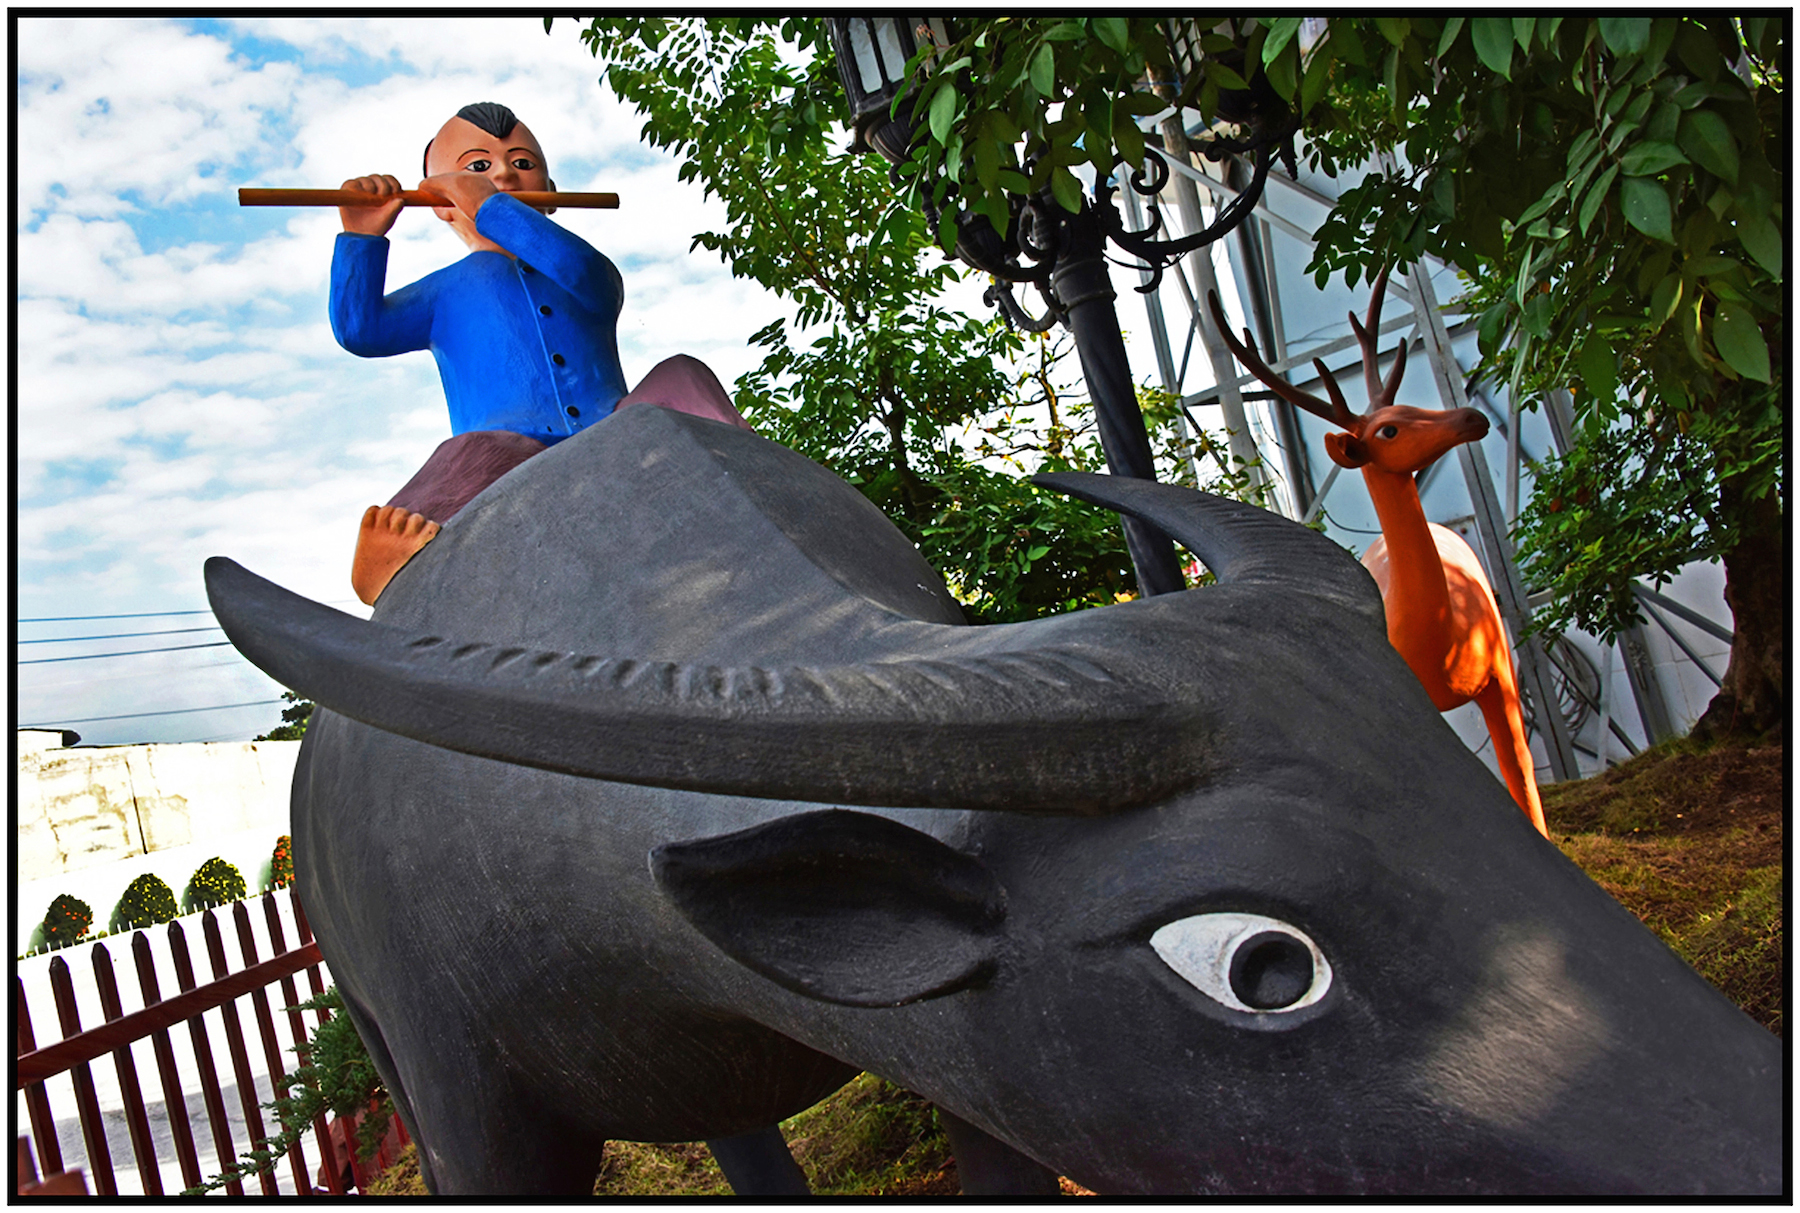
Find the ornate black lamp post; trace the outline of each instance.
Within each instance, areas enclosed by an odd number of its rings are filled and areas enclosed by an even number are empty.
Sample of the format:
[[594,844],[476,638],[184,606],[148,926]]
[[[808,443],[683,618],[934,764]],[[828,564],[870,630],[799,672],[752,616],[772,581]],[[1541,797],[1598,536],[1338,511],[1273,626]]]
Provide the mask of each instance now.
[[[1154,289],[1163,268],[1182,256],[1229,233],[1247,217],[1258,199],[1270,164],[1287,145],[1295,126],[1277,104],[1274,122],[1265,96],[1249,95],[1219,107],[1253,132],[1248,140],[1213,139],[1201,150],[1212,159],[1247,153],[1254,164],[1252,183],[1203,230],[1175,240],[1157,239],[1162,221],[1154,199],[1168,179],[1167,163],[1149,151],[1150,171],[1129,165],[1128,187],[1150,199],[1148,229],[1128,231],[1112,199],[1116,186],[1102,179],[1078,214],[1070,214],[1048,195],[1015,196],[1007,235],[1001,236],[983,216],[959,215],[957,257],[997,279],[986,295],[1017,327],[1040,332],[1061,321],[1071,332],[1095,408],[1102,445],[1111,474],[1154,480],[1153,459],[1116,313],[1106,251],[1108,241],[1150,265],[1154,277],[1142,290]],[[948,41],[943,23],[935,19],[857,16],[827,19],[860,150],[875,149],[895,165],[905,160],[914,137],[910,100],[892,107],[905,84],[904,67],[925,32],[941,45]],[[1170,540],[1156,529],[1128,516],[1122,523],[1141,591],[1146,596],[1179,590],[1185,585]],[[1015,284],[1035,285],[1048,309],[1042,318],[1033,318],[1012,295]],[[939,218],[926,190],[926,215],[935,227]]]

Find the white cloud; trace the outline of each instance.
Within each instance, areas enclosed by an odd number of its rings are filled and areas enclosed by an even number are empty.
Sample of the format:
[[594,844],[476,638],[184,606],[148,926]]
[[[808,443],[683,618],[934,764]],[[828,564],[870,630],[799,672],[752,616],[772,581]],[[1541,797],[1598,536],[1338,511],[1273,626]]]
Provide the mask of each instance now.
[[[326,282],[338,217],[331,209],[251,212],[231,209],[231,190],[248,185],[331,187],[370,170],[391,172],[413,185],[425,141],[464,103],[492,99],[512,106],[540,138],[561,189],[618,191],[618,211],[562,212],[557,219],[622,264],[627,295],[618,338],[629,381],[678,351],[704,358],[727,384],[760,361],[747,336],[790,308],[690,244],[694,233],[724,226],[723,206],[677,178],[672,159],[637,142],[641,119],[597,85],[598,68],[566,20],[547,38],[536,18],[457,19],[438,17],[253,19],[206,23],[114,18],[25,18],[18,23],[19,172],[17,410],[18,615],[34,617],[193,609],[204,605],[201,563],[221,553],[311,598],[345,604],[349,558],[362,509],[388,499],[449,433],[442,391],[429,353],[365,361],[338,348],[325,321]],[[268,680],[215,650],[20,668],[20,710],[36,721],[267,698]],[[389,286],[410,282],[464,255],[462,244],[428,212],[406,212],[392,234]],[[215,735],[216,717],[179,717],[78,726],[89,741]],[[72,633],[31,625],[24,636]]]

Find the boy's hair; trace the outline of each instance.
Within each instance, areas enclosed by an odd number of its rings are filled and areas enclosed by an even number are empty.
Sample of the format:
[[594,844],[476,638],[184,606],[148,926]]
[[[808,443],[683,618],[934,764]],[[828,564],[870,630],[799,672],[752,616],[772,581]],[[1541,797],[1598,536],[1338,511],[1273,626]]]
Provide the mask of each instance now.
[[[469,122],[488,134],[503,139],[519,123],[516,115],[506,106],[492,102],[481,102],[464,106],[455,116]],[[422,160],[422,174],[429,176],[429,153],[434,140],[427,143]]]

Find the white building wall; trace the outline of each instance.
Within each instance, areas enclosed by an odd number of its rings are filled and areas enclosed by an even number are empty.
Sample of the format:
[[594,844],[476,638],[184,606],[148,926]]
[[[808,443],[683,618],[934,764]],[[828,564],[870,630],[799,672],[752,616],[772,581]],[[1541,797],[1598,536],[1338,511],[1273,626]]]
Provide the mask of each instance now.
[[300,742],[201,743],[63,748],[58,731],[19,731],[17,818],[14,854],[20,920],[14,924],[15,955],[31,948],[45,911],[56,896],[67,892],[87,903],[95,914],[95,930],[106,930],[114,906],[131,880],[150,871],[168,883],[179,902],[193,871],[215,855],[237,865],[253,893],[268,884],[271,853],[279,836],[289,833],[289,793]]

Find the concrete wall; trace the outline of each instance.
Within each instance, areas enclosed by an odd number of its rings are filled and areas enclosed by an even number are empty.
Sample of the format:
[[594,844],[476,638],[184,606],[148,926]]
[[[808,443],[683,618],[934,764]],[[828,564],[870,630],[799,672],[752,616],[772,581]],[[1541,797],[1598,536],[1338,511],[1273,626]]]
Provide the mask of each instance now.
[[192,873],[208,858],[221,856],[241,869],[251,893],[267,883],[270,854],[279,836],[290,833],[288,799],[299,742],[205,743],[63,748],[59,731],[23,730],[18,733],[18,806],[14,856],[19,898],[15,953],[26,951],[52,898],[66,892],[86,901],[95,914],[95,929],[104,930],[119,896],[136,876],[151,871],[169,884],[179,902]]

